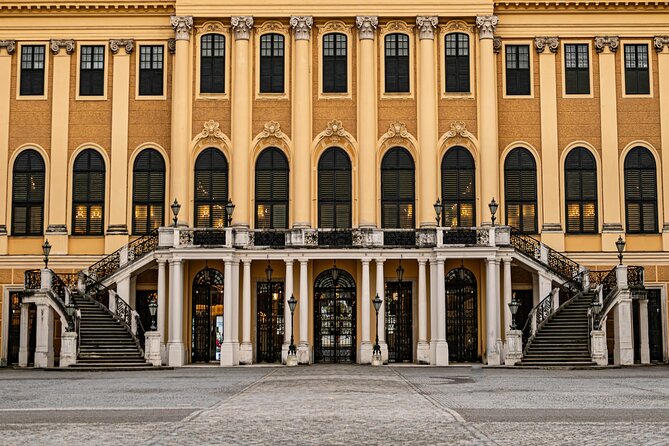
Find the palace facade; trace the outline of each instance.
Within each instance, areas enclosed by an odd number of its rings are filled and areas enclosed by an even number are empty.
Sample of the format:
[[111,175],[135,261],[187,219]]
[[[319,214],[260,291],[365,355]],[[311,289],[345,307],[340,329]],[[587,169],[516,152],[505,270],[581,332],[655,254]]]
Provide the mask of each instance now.
[[[410,362],[444,365],[454,362],[516,363],[643,363],[668,360],[666,284],[669,280],[669,178],[669,1],[418,1],[301,2],[284,0],[216,2],[193,0],[96,1],[10,0],[0,3],[0,195],[6,203],[0,209],[1,358],[4,364],[47,366],[128,359],[121,354],[108,358],[87,344],[97,337],[112,346],[113,323],[130,333],[141,354],[168,365],[213,361],[225,365],[286,361],[294,344],[298,363],[371,362],[377,341],[383,362]],[[552,330],[561,343],[578,327],[588,359],[549,347],[532,354],[558,320],[588,298],[581,315]],[[92,302],[115,321],[97,332],[88,305]],[[48,239],[48,269],[43,262],[43,246]]]

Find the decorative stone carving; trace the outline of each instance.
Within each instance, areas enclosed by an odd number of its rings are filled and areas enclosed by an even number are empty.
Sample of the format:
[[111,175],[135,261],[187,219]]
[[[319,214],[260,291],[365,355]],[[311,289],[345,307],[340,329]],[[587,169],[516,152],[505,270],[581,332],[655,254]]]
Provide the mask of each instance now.
[[203,130],[195,137],[194,141],[194,145],[211,144],[219,144],[229,145],[229,138],[224,134],[220,128],[220,124],[214,120],[210,120],[205,122],[203,126]]
[[176,40],[182,40],[189,41],[191,32],[193,25],[193,16],[170,16],[170,25],[174,28],[175,32],[175,36]]
[[70,39],[50,39],[50,48],[53,55],[58,55],[61,49],[65,49],[67,55],[71,55],[74,51],[76,45],[74,40]]
[[472,32],[473,28],[466,22],[462,20],[450,20],[444,25],[440,26],[443,33],[448,33],[458,31],[465,32],[467,33]]
[[278,122],[274,121],[269,121],[264,125],[264,129],[254,138],[252,146],[262,148],[272,146],[281,147],[289,151],[290,144],[290,140],[282,131]]
[[224,33],[227,31],[228,27],[223,24],[224,23],[218,22],[205,22],[204,24],[196,28],[196,34],[217,33]]
[[310,40],[311,31],[313,24],[313,17],[309,16],[291,16],[290,21],[290,25],[293,29],[296,40]]
[[111,39],[109,42],[109,47],[113,54],[117,54],[122,46],[125,48],[125,53],[129,55],[133,52],[134,48],[134,41],[131,39]]
[[499,22],[498,16],[494,15],[490,15],[486,16],[476,16],[476,25],[479,30],[479,35],[480,39],[493,39],[495,29]]
[[356,26],[358,29],[359,40],[373,40],[376,29],[378,26],[378,17],[374,16],[356,16]]
[[397,121],[390,124],[388,131],[381,137],[380,145],[382,148],[388,148],[394,146],[401,146],[412,149],[415,151],[418,146],[417,140],[415,138],[408,130],[404,122]]
[[339,142],[339,138],[346,138],[346,132],[341,121],[339,120],[333,120],[328,123],[326,128],[323,133],[323,136],[330,139],[331,142],[335,143]]
[[382,34],[386,34],[392,32],[403,32],[409,34],[413,32],[413,26],[411,26],[404,21],[400,20],[393,20],[386,23],[382,28]]
[[493,40],[493,49],[494,53],[498,53],[501,51],[502,45],[502,39],[499,37],[494,37]]
[[545,48],[548,47],[552,53],[557,53],[559,46],[559,37],[535,37],[534,43],[537,54],[543,53]]
[[470,139],[474,137],[466,128],[465,123],[461,121],[456,121],[451,124],[450,129],[445,135],[445,138],[448,139],[456,137],[461,137]]
[[390,138],[394,138],[398,137],[403,138],[407,138],[409,134],[405,123],[398,121],[391,123],[389,129],[385,134]]
[[250,32],[253,26],[254,22],[253,17],[249,16],[232,16],[231,19],[231,26],[234,32],[235,39],[242,40],[248,40],[250,37]]
[[350,32],[350,27],[342,21],[338,20],[333,20],[327,22],[323,25],[318,26],[319,30],[319,34],[324,34],[332,32],[340,32],[345,34]]
[[167,42],[167,47],[171,55],[176,53],[176,39],[170,38]]
[[[669,48],[669,35],[664,35],[666,36],[655,36],[654,39],[654,45],[655,49],[658,53],[663,51],[665,47]],[[0,46],[2,46],[1,44],[0,42]]]
[[275,121],[268,121],[265,125],[263,130],[258,137],[265,139],[264,138],[274,137],[278,138],[282,138],[284,135],[280,128],[280,124]]
[[425,39],[434,40],[434,31],[438,24],[438,17],[434,16],[418,16],[416,19],[416,23],[419,29],[419,37],[421,40]]
[[0,48],[5,48],[8,54],[11,55],[15,52],[16,44],[15,40],[0,40]]
[[596,36],[594,40],[594,44],[596,52],[599,53],[603,52],[607,46],[609,48],[610,52],[615,53],[619,47],[619,38],[616,36]]

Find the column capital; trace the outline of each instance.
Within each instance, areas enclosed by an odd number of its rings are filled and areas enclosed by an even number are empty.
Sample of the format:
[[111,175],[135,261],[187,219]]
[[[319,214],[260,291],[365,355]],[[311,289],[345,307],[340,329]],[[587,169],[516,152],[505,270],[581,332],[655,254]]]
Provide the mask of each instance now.
[[596,36],[594,39],[594,44],[596,52],[600,53],[604,52],[607,47],[611,53],[615,53],[618,49],[619,45],[619,37],[615,36]]
[[379,258],[375,259],[375,261],[377,264],[382,264],[386,261],[385,260],[384,258]]
[[374,38],[375,31],[378,25],[378,17],[374,16],[356,16],[356,26],[358,30],[359,40],[373,40]]
[[489,15],[485,16],[476,16],[476,25],[479,30],[479,39],[493,39],[495,29],[499,22],[498,16],[494,15]]
[[74,40],[70,39],[50,39],[50,48],[53,55],[59,55],[61,49],[65,49],[67,55],[71,55],[74,52],[76,44]]
[[14,40],[0,40],[0,49],[5,48],[5,51],[6,49],[8,55],[10,55],[14,54],[16,47],[16,41]]
[[300,258],[299,261],[301,265],[308,264],[309,260],[310,259],[304,258]]
[[187,41],[190,40],[190,36],[193,25],[193,16],[170,16],[170,25],[174,28],[176,40],[183,40]]
[[418,16],[416,19],[416,23],[418,27],[419,31],[419,37],[422,41],[426,39],[433,40],[434,38],[434,31],[438,23],[438,16]]
[[292,258],[287,258],[283,261],[285,261],[286,265],[291,265],[291,267],[294,261],[294,259]]
[[428,259],[424,258],[418,258],[417,260],[420,266],[421,265],[425,265],[427,263]]
[[363,265],[369,265],[372,259],[364,257],[361,259],[360,260]]
[[[662,36],[655,36],[654,39],[654,47],[656,51],[656,52],[660,53],[664,51],[666,49],[664,48],[669,49],[669,35],[666,35]],[[2,46],[1,43],[0,41],[0,46]]]
[[291,16],[289,23],[293,30],[296,40],[309,40],[311,35],[311,31],[313,24],[313,16]]
[[158,264],[165,264],[167,261],[167,259],[163,258],[157,258],[156,261]]
[[549,48],[551,53],[557,53],[559,46],[559,40],[558,36],[552,37],[540,36],[542,37],[535,37],[534,42],[536,52],[539,54],[543,53],[546,47]]
[[118,54],[121,47],[125,48],[125,54],[129,55],[133,52],[134,48],[134,40],[130,39],[110,39],[109,42],[109,46],[111,51],[114,55]]
[[242,261],[241,262],[246,266],[246,265],[250,265],[252,263],[252,259],[244,258],[240,260]]
[[249,16],[232,16],[231,19],[231,26],[234,32],[235,39],[240,40],[249,40],[250,36],[250,32],[253,27],[254,21],[253,17]]

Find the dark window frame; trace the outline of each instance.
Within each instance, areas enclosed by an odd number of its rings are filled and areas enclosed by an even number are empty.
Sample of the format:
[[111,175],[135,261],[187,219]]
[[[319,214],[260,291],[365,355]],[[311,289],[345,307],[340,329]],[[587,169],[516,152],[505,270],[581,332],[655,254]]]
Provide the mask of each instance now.
[[[11,233],[15,236],[39,236],[43,235],[44,227],[44,209],[46,176],[45,163],[43,158],[35,149],[29,149],[20,153],[15,160],[12,172],[13,176],[12,185],[12,220]],[[25,227],[23,231],[16,228],[22,223],[18,221],[18,214],[17,209],[25,207]],[[38,225],[31,225],[35,210],[40,212]],[[19,197],[20,192],[19,188],[21,184],[25,184],[25,194]],[[34,194],[32,194],[28,188],[29,183],[33,186]],[[23,162],[27,163],[25,167],[20,166]],[[41,185],[38,183],[41,178]],[[25,176],[25,180],[23,180],[22,176]]]
[[262,94],[285,94],[285,64],[286,40],[284,35],[277,33],[265,33],[260,36],[260,56],[259,79],[259,92]]
[[[154,229],[163,225],[165,217],[165,183],[166,173],[165,160],[157,149],[148,148],[141,151],[136,158],[133,165],[132,235],[144,235],[150,232]],[[138,228],[137,210],[138,206],[146,206],[146,216],[144,220],[145,228]],[[140,174],[146,176],[146,190],[144,194],[138,191],[139,177]],[[152,228],[151,217],[151,211],[160,211],[159,218],[155,220],[156,224]],[[157,191],[158,198],[152,197],[152,192]],[[146,162],[146,167],[140,167],[139,164]],[[144,156],[149,158],[145,161]]]
[[105,90],[105,51],[106,49],[104,45],[82,45],[80,48],[79,96],[104,96]]
[[226,90],[226,45],[227,43],[225,35],[212,33],[203,35],[200,41],[200,94],[225,94]]
[[[626,232],[633,234],[645,234],[658,233],[658,201],[657,164],[651,152],[647,148],[638,146],[629,151],[625,158],[624,165],[624,180]],[[631,228],[630,207],[634,205],[639,206],[639,222],[634,222],[638,229]],[[649,222],[644,216],[649,208],[652,215]],[[634,161],[637,166],[630,166]],[[634,182],[638,185],[636,189]]]
[[[73,165],[72,196],[72,225],[71,234],[77,236],[96,236],[103,235],[104,231],[104,219],[106,168],[104,160],[100,153],[93,149],[85,149],[77,155]],[[100,207],[100,221],[99,230],[95,230],[91,228],[91,214],[95,207]],[[78,210],[79,205],[85,207],[84,228],[84,232],[77,232]],[[81,190],[77,188],[79,175],[84,178],[85,187]],[[100,187],[99,191],[95,191],[96,180],[92,174],[98,174],[97,183]],[[82,192],[81,196],[77,195]]]
[[[255,229],[287,229],[289,220],[290,180],[290,167],[289,162],[285,154],[279,148],[273,147],[268,147],[261,152],[256,161],[255,170],[255,218]],[[285,220],[280,224],[275,224],[275,214],[280,206],[285,207]],[[268,220],[270,225],[262,225],[258,217],[258,212],[260,206],[267,210],[264,215],[269,214]],[[279,191],[278,185],[279,181],[285,181],[285,196],[277,197],[276,195]],[[264,198],[259,196],[259,190],[269,190],[269,198]],[[264,177],[258,172],[267,172],[268,176]],[[262,186],[260,183],[265,180],[269,183]],[[284,179],[279,177],[286,175]]]
[[[454,146],[449,149],[442,158],[441,171],[442,219],[441,217],[442,226],[451,226],[450,221],[449,208],[455,207],[456,227],[472,227],[476,226],[476,174],[474,158],[468,150],[460,146]],[[471,221],[464,221],[469,224],[463,224],[463,216],[462,209],[463,205],[467,205],[471,206]],[[454,189],[455,195],[449,195],[447,188],[447,181],[455,180]],[[470,192],[466,190],[466,184],[470,180],[471,188]],[[454,167],[449,167],[449,164],[454,165]],[[455,157],[454,163],[452,157]]]
[[[390,228],[415,229],[415,224],[416,209],[415,202],[415,162],[411,154],[406,148],[396,146],[387,151],[384,155],[381,164],[381,212],[382,228]],[[403,225],[401,211],[403,207],[411,210],[410,222]],[[402,175],[410,177],[410,195],[402,183]],[[392,217],[386,218],[387,210],[392,211],[394,207],[396,211]],[[394,184],[390,185],[386,182],[389,180]],[[393,176],[388,179],[388,172]],[[396,193],[391,193],[393,186]],[[392,218],[392,222],[387,219]]]
[[471,93],[470,52],[469,34],[456,32],[447,34],[444,38],[445,78],[445,93]]
[[[330,147],[321,155],[318,165],[318,228],[328,228],[339,229],[352,227],[352,174],[351,161],[347,153],[342,148],[336,147]],[[332,222],[324,222],[324,207],[329,206],[332,208]],[[325,178],[327,174],[331,175],[330,187],[328,197],[324,197],[326,190],[325,182],[330,178]],[[343,207],[345,215],[343,219],[339,217]],[[347,221],[342,225],[338,225],[340,219]]]
[[348,92],[348,35],[334,32],[323,35],[322,48],[322,92],[327,94]]
[[591,93],[590,84],[590,64],[589,45],[578,43],[568,43],[564,45],[565,95],[588,95]]
[[410,45],[411,41],[409,35],[404,33],[392,33],[384,36],[384,77],[385,93],[401,93],[410,93],[411,86],[410,63]]
[[[194,176],[194,221],[195,227],[208,228],[228,227],[226,206],[229,195],[229,163],[223,152],[216,148],[210,147],[202,151],[198,156],[195,163]],[[208,215],[206,224],[202,224],[202,217],[198,214],[201,208],[208,208]],[[217,183],[222,184],[224,190],[220,197],[215,190]],[[215,215],[218,215],[222,220],[222,225],[214,226]],[[198,185],[202,187],[204,193],[199,193]],[[220,176],[224,177],[224,181],[220,182]]]
[[[528,149],[521,147],[516,147],[508,153],[504,162],[504,170],[505,222],[509,226],[509,206],[518,206],[518,222],[517,229],[528,234],[535,234],[539,232],[538,225],[538,199],[537,176],[537,166],[535,158]],[[526,207],[530,207],[533,206],[534,212],[533,218],[530,223],[533,227],[527,227],[524,216]],[[512,172],[518,172],[517,177],[517,182],[513,177]],[[514,199],[510,198],[510,195],[515,195]],[[512,186],[517,189],[511,190]],[[512,181],[518,183],[513,185]]]
[[506,96],[532,96],[532,59],[530,53],[530,46],[525,44],[505,45],[505,59],[506,81],[506,86],[505,90]]
[[[582,147],[577,147],[570,151],[565,160],[564,168],[565,204],[565,218],[566,232],[573,234],[595,234],[599,232],[598,219],[598,212],[597,167],[595,158],[590,151]],[[570,205],[578,207],[578,223],[575,227],[570,224]],[[590,222],[586,221],[585,209],[590,206],[594,207],[594,213]],[[587,182],[591,184],[592,190],[588,191]],[[592,229],[585,229],[589,225]]]
[[650,95],[650,69],[651,57],[649,53],[649,49],[647,44],[638,44],[623,44],[624,54],[625,90],[625,95]]
[[46,81],[45,76],[46,59],[47,57],[45,45],[21,45],[20,76],[20,96],[45,96],[45,85]]
[[139,52],[139,85],[138,92],[139,96],[162,96],[165,94],[164,87],[165,60],[165,50],[164,45],[140,45]]

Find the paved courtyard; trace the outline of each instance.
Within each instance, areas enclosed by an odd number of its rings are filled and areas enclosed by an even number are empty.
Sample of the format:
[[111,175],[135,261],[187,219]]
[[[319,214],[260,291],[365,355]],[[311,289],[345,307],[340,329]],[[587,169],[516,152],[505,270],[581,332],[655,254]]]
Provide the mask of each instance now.
[[243,368],[193,367],[171,370],[141,372],[58,372],[0,369],[0,444],[114,444],[160,445],[165,444],[387,444],[479,444],[524,445],[552,444],[595,445],[669,444],[669,366],[581,371],[496,369],[476,367],[381,367],[332,365],[291,368],[275,367],[249,367]]

